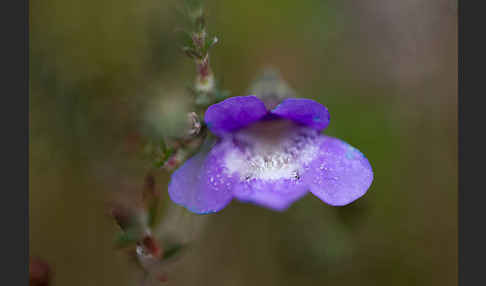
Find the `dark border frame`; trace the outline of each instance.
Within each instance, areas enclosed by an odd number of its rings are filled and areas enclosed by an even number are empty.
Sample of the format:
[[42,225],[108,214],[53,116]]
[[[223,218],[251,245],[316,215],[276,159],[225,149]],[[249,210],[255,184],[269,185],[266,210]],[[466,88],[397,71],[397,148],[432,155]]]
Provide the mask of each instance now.
[[3,269],[0,285],[29,285],[29,226],[28,222],[29,210],[28,194],[29,134],[28,126],[29,122],[29,29],[29,0],[15,0],[2,2],[0,21],[0,30],[3,37],[1,46],[2,50],[2,91],[3,111],[0,116],[0,121],[2,125],[2,134],[3,154],[2,158],[3,172],[2,196],[1,201],[3,205],[0,209],[0,216],[2,220],[1,236],[2,242]]
[[[484,69],[486,65],[485,55],[486,45],[483,40],[484,30],[484,10],[482,1],[470,1],[458,0],[458,92],[459,154],[459,247],[459,285],[484,285],[484,264],[486,236],[483,231],[484,225],[486,192],[484,186],[484,181],[486,177],[484,163],[486,159],[484,152],[484,146],[486,146],[486,140],[482,139],[484,134],[485,110],[486,105],[480,103],[480,99],[484,99]],[[466,80],[463,75],[467,75]]]

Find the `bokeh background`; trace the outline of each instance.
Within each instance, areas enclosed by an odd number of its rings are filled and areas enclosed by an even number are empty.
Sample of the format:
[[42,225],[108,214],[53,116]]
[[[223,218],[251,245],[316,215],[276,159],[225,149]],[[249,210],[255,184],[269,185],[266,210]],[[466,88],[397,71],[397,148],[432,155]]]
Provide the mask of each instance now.
[[[267,64],[276,68],[299,95],[317,100],[328,107],[332,120],[326,133],[340,138],[359,148],[370,160],[376,176],[367,195],[347,206],[338,208],[325,205],[312,195],[304,197],[283,214],[250,205],[234,202],[220,214],[205,216],[204,228],[194,237],[194,246],[170,272],[168,285],[457,285],[457,2],[448,0],[368,0],[364,1],[282,0],[255,0],[237,1],[207,0],[209,30],[221,40],[212,51],[213,69],[222,86],[234,95],[243,95],[252,80]],[[123,254],[113,248],[113,239],[118,229],[106,212],[106,202],[115,197],[129,196],[140,189],[148,162],[140,158],[137,142],[148,118],[157,121],[153,107],[160,108],[160,123],[189,97],[183,89],[194,77],[194,65],[180,51],[176,30],[183,21],[175,12],[180,5],[177,1],[149,0],[46,0],[30,2],[30,226],[30,254],[46,259],[54,270],[53,285],[137,285],[138,272]],[[161,173],[156,180],[165,205],[171,204],[165,193],[169,175]]]

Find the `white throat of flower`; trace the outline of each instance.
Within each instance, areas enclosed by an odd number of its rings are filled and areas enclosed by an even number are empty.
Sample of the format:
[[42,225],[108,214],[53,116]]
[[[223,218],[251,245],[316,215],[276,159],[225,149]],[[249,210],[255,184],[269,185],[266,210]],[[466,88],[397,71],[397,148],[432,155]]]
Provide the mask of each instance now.
[[242,180],[250,180],[255,179],[268,180],[291,179],[295,180],[299,179],[306,165],[312,161],[318,154],[319,149],[317,145],[318,131],[306,127],[300,126],[288,120],[270,120],[256,123],[234,134],[233,133],[234,145],[227,153],[224,160],[225,169],[231,174],[237,173]]

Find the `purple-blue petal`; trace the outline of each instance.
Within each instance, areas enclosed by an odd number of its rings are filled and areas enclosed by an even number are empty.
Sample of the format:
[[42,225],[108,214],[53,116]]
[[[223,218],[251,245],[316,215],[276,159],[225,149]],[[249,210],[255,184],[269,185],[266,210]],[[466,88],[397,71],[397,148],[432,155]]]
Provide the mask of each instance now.
[[231,97],[208,107],[204,119],[210,130],[217,135],[222,135],[226,133],[235,131],[261,119],[268,113],[266,108],[263,102],[255,96],[238,96],[234,97]]
[[233,186],[235,181],[224,173],[222,169],[220,150],[216,145],[209,153],[201,152],[198,153],[187,161],[173,173],[169,184],[168,191],[171,199],[176,203],[185,207],[192,212],[199,214],[205,214],[217,212],[225,207],[232,199],[232,194]]
[[294,202],[304,196],[308,191],[307,186],[300,180],[289,179],[271,180],[254,179],[247,182],[242,182],[234,187],[234,195],[239,201],[251,203],[265,207],[277,211],[284,211]]
[[320,151],[318,157],[309,166],[308,170],[305,174],[304,179],[309,187],[310,191],[319,198],[328,204],[336,206],[340,206],[348,204],[359,198],[365,194],[373,181],[373,173],[371,165],[366,158],[360,151],[343,141],[332,137],[321,135]]
[[280,117],[288,119],[300,124],[305,125],[312,128],[316,130],[321,130],[325,129],[328,125],[330,121],[330,116],[328,111],[326,107],[319,103],[315,101],[310,99],[300,98],[290,98],[285,100],[270,112]]

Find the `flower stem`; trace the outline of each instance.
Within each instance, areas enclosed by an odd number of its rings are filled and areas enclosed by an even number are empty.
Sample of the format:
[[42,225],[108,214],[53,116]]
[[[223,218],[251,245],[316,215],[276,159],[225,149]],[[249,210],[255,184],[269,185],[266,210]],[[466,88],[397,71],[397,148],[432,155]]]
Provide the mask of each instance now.
[[217,38],[209,35],[206,25],[205,17],[201,1],[198,1],[196,4],[186,1],[186,14],[192,24],[191,31],[186,32],[186,44],[182,48],[186,55],[194,61],[196,69],[196,76],[193,87],[191,89],[196,98],[195,102],[197,107],[204,109],[209,105],[216,102],[220,99],[221,92],[218,92],[215,82],[215,78],[210,63],[210,56],[209,52],[212,46],[218,42]]

